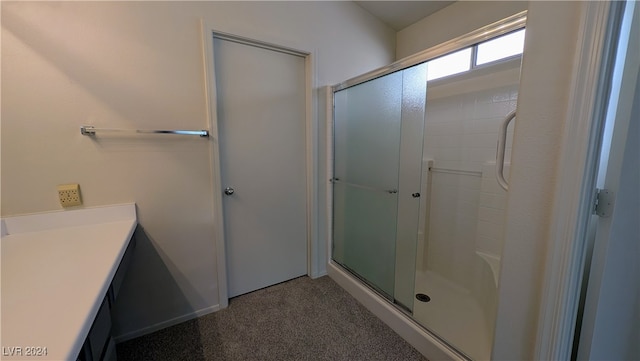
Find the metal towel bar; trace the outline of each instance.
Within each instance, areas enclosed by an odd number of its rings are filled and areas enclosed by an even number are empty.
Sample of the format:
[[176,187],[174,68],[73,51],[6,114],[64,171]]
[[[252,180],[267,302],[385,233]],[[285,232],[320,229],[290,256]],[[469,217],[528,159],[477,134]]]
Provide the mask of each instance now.
[[482,177],[482,172],[478,171],[461,170],[457,169],[441,168],[433,167],[429,167],[428,170],[432,172],[439,173],[443,173],[461,175],[473,176]]
[[83,135],[92,136],[96,135],[96,132],[115,132],[132,133],[155,134],[167,134],[190,135],[197,135],[201,137],[209,137],[209,130],[158,130],[120,129],[96,128],[92,126],[85,125],[80,127],[81,133]]
[[504,176],[504,166],[505,154],[507,131],[508,126],[510,122],[514,119],[516,115],[516,111],[514,110],[505,117],[505,118],[499,129],[499,133],[498,137],[496,157],[496,178],[499,185],[506,191],[508,191],[509,186]]

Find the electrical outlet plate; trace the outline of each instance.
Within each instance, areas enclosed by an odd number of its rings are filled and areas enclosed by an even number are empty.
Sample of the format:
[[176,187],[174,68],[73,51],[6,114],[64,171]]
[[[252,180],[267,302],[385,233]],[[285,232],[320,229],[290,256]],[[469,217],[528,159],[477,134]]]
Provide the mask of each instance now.
[[61,206],[65,208],[69,207],[78,206],[82,204],[81,196],[80,193],[79,184],[65,184],[58,186],[58,191],[59,199]]

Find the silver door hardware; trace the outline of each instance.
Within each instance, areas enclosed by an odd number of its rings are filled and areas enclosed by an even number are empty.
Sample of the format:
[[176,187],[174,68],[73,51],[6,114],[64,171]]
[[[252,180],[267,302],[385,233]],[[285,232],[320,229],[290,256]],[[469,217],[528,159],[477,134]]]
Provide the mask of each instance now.
[[612,215],[615,198],[614,192],[606,189],[596,189],[596,196],[594,208],[594,213],[601,217],[608,217]]
[[227,195],[231,195],[235,193],[234,189],[230,187],[226,187],[224,190],[224,193]]
[[393,189],[386,191],[390,194],[394,194],[398,193],[398,190],[396,189]]
[[413,192],[412,197],[417,198],[421,197],[420,196],[420,193],[414,193]]

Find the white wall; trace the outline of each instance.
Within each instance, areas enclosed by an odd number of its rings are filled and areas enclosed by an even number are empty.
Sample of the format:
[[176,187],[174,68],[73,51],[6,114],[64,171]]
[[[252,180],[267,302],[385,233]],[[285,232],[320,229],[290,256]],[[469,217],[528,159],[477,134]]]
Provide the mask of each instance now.
[[208,139],[167,137],[100,137],[96,140],[80,135],[79,126],[83,124],[116,128],[170,128],[205,129],[207,124],[199,17],[218,29],[216,30],[314,52],[316,86],[335,83],[394,61],[395,33],[356,5],[347,2],[2,2],[2,75],[1,212],[3,216],[60,209],[55,186],[62,183],[80,183],[85,207],[136,201],[140,226],[134,263],[122,291],[116,331],[120,335],[129,335],[161,323],[217,309],[218,301],[214,231],[213,192]]
[[528,1],[458,1],[419,21],[399,31],[397,35],[396,60],[411,55],[415,53],[468,33],[484,26],[490,24],[527,9]]
[[529,2],[527,26],[518,100],[518,112],[515,124],[507,205],[505,239],[500,275],[499,300],[493,356],[495,360],[533,359],[539,309],[547,246],[551,241],[550,229],[558,162],[562,151],[562,132],[567,119],[567,111],[579,24],[583,2],[537,2]]

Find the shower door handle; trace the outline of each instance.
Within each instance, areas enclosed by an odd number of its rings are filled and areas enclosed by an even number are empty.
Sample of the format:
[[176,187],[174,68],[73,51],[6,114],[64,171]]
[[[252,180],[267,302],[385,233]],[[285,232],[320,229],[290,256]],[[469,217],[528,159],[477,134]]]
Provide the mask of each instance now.
[[235,190],[231,187],[226,187],[224,190],[225,195],[230,195],[234,194]]
[[516,110],[514,110],[506,116],[499,129],[499,133],[498,137],[496,157],[496,179],[501,188],[508,192],[508,183],[504,176],[504,166],[505,154],[507,131],[508,126],[513,119],[515,118],[516,114]]

